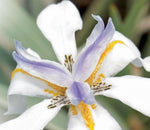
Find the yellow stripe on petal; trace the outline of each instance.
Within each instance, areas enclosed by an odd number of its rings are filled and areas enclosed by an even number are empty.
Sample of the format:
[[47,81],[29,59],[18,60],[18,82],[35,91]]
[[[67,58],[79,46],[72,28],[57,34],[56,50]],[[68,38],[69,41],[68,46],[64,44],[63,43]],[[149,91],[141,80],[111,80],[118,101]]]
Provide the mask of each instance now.
[[89,129],[90,130],[94,130],[94,127],[95,125],[91,110],[91,106],[87,104],[85,104],[82,100],[77,106],[77,107],[79,110],[83,118],[86,125]]
[[70,105],[70,111],[72,114],[73,115],[77,115],[78,113],[76,106],[72,105]]
[[97,83],[101,82],[101,78],[105,78],[104,74],[99,74],[97,79],[96,80],[95,82],[94,80],[94,84],[98,84]]
[[[115,41],[114,41],[108,44],[108,45],[105,50],[100,57],[100,58],[97,64],[95,69],[90,76],[85,82],[86,82],[90,85],[92,85],[94,80],[95,80],[96,76],[96,75],[100,69],[102,63],[108,54],[108,53],[112,52],[111,51],[117,43],[124,44],[125,46],[125,43],[123,41],[117,40]],[[100,76],[98,78],[101,76],[101,77],[105,77],[101,75],[103,74],[100,74]],[[96,79],[99,80],[101,79]]]
[[50,94],[53,94],[53,96],[58,96],[59,94],[54,92],[53,90],[45,89],[44,90],[45,94],[46,92]]
[[36,76],[32,75],[29,73],[19,68],[15,69],[12,73],[11,78],[12,79],[16,73],[20,72],[27,75],[42,81],[46,83],[49,87],[57,91],[57,93],[56,93],[51,90],[45,89],[44,92],[47,92],[54,95],[54,96],[58,95],[56,96],[61,95],[65,95],[66,90],[67,88],[66,87],[62,87],[52,83],[46,80]]

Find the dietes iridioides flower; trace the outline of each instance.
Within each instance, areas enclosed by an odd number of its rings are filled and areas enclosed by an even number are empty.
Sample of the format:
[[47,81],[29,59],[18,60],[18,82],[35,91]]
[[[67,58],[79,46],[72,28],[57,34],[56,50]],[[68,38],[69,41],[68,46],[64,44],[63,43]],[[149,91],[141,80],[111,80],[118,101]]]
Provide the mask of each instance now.
[[113,76],[120,71],[131,62],[137,66],[143,66],[148,71],[150,71],[150,57],[143,59],[141,59],[139,50],[137,48],[132,42],[120,33],[116,31],[110,17],[105,28],[102,19],[98,16],[92,15],[94,19],[98,22],[87,40],[85,46],[77,57],[77,52],[75,38],[75,31],[82,28],[82,21],[78,11],[74,5],[69,1],[64,1],[58,4],[53,4],[49,6],[41,12],[37,19],[37,24],[45,36],[51,43],[57,56],[57,57],[61,64],[52,61],[41,59],[37,53],[30,49],[26,49],[22,47],[20,42],[16,41],[16,52],[13,52],[13,57],[17,63],[17,67],[12,74],[12,79],[8,93],[8,110],[7,114],[20,113],[26,109],[27,100],[27,96],[40,97],[46,98],[44,101],[30,108],[17,118],[0,125],[1,130],[13,129],[18,130],[22,129],[37,130],[43,129],[48,122],[52,119],[63,106],[70,105],[69,116],[68,130],[117,130],[121,129],[119,125],[103,107],[96,102],[95,95],[103,95],[117,99],[148,116],[150,116],[150,104],[149,100],[150,96],[150,79],[134,76],[112,77]]

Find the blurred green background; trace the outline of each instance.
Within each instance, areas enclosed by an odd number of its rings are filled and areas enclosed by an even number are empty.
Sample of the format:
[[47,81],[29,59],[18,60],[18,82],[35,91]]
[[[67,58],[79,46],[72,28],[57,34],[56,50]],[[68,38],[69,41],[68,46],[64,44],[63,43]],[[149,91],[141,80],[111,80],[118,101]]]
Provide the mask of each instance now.
[[[23,46],[31,48],[40,54],[42,58],[45,58],[56,61],[56,57],[49,42],[47,41],[39,30],[36,25],[36,18],[39,13],[43,8],[52,3],[58,2],[61,0],[0,0],[0,123],[15,117],[16,116],[4,116],[3,114],[7,109],[7,91],[9,86],[11,73],[14,68],[15,68],[16,64],[12,58],[12,51],[15,50],[13,40],[16,39],[23,42]],[[92,29],[96,23],[92,18],[90,14],[99,14],[104,20],[106,24],[109,16],[111,16],[117,30],[121,32],[132,40],[137,46],[141,52],[143,57],[150,55],[150,0],[71,0],[75,3],[79,10],[84,22],[84,26],[82,31],[78,31],[76,34],[78,48],[81,49],[85,42]],[[102,96],[98,96],[97,101],[102,103],[103,106],[108,109],[113,116],[119,123],[124,130],[150,130],[150,118],[145,116],[138,112],[125,105],[119,101]],[[69,108],[63,108],[56,117],[53,121],[48,124],[45,129],[48,130],[65,130],[67,127],[67,123],[68,119],[67,110]],[[145,72],[143,68],[137,68],[129,64],[123,71],[118,74],[119,76],[128,74],[144,76],[145,77],[150,77],[150,73]],[[39,101],[41,99],[35,99],[29,98],[29,106]]]

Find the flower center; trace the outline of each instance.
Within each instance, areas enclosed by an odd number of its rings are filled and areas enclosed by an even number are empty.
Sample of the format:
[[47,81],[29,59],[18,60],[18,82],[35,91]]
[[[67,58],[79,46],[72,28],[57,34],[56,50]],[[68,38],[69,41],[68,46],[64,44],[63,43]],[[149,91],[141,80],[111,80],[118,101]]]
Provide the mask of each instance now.
[[66,93],[71,102],[71,104],[76,105],[77,105],[82,101],[87,104],[93,104],[95,103],[95,99],[92,91],[91,91],[90,87],[87,83],[83,83],[74,81],[71,87],[69,87],[66,91]]

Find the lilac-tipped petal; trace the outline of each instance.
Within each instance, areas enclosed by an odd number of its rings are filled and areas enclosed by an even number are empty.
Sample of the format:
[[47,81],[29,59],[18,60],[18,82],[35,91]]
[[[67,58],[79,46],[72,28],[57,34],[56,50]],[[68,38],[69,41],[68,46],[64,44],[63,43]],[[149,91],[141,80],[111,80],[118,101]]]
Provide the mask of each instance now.
[[15,41],[16,50],[19,55],[27,58],[28,59],[36,60],[37,59],[41,59],[39,55],[35,52],[29,48],[26,50],[22,45],[20,41],[15,40],[14,43]]
[[37,60],[35,61],[31,59],[32,60],[25,58],[27,57],[23,57],[23,55],[19,55],[15,52],[13,52],[13,56],[17,63],[19,64],[22,69],[35,76],[46,80],[54,84],[56,84],[63,87],[69,87],[72,83],[71,75],[70,74],[65,67],[62,66],[54,62],[45,60]]
[[108,23],[105,29],[101,34],[96,40],[94,43],[87,47],[83,48],[83,49],[79,55],[77,60],[73,66],[73,76],[76,81],[80,81],[82,82],[86,80],[94,70],[97,64],[101,54],[102,54],[104,50],[109,43],[113,36],[115,32],[115,29],[111,19],[109,19]]
[[95,41],[101,34],[104,30],[104,23],[100,16],[96,15],[93,15],[92,13],[92,17],[98,22],[95,26],[89,37],[88,37],[86,42],[86,46],[88,46],[94,43]]

